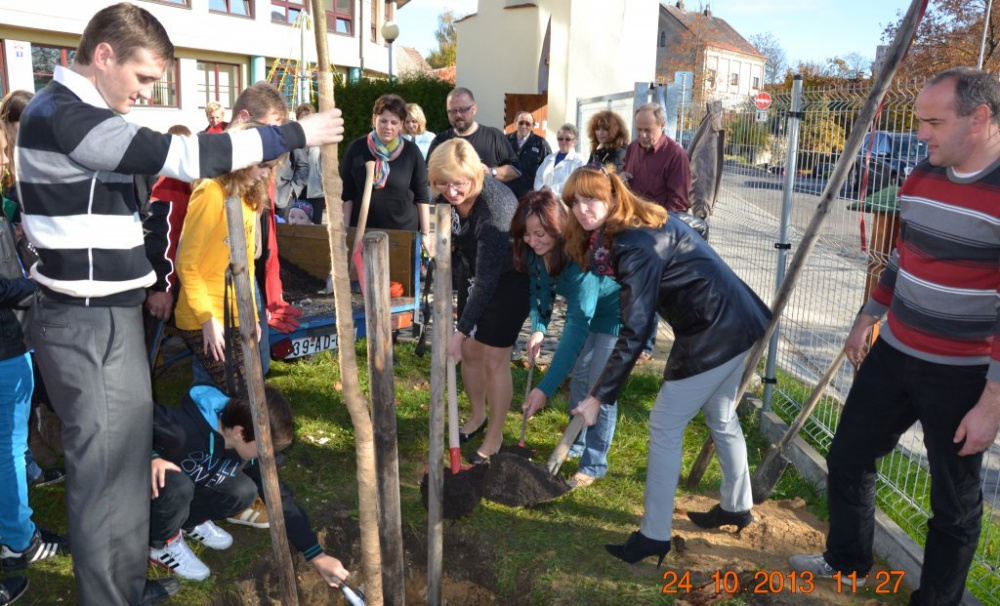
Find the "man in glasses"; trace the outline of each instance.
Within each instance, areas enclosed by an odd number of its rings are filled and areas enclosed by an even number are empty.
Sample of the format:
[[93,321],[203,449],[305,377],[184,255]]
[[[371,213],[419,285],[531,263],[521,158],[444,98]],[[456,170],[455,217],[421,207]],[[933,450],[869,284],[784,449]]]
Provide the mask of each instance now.
[[475,117],[478,109],[472,91],[466,88],[460,87],[450,92],[446,99],[447,115],[452,128],[446,130],[436,136],[429,148],[427,158],[429,162],[438,146],[448,140],[459,137],[470,143],[479,155],[484,173],[504,182],[517,196],[521,194],[520,180],[521,172],[517,156],[501,130],[477,123]]
[[519,111],[516,116],[515,121],[516,131],[507,135],[507,139],[518,157],[518,163],[522,174],[518,186],[520,191],[514,191],[519,197],[532,189],[538,169],[545,157],[552,153],[549,143],[542,137],[534,133],[535,120],[530,111]]

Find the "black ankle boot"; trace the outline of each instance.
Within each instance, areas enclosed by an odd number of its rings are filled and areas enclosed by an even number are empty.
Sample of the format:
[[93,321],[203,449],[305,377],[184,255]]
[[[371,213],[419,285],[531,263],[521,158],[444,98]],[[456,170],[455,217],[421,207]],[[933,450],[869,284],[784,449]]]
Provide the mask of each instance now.
[[606,544],[605,548],[612,555],[628,563],[633,564],[649,556],[658,556],[657,569],[661,565],[664,558],[671,548],[670,540],[663,541],[646,538],[640,531],[634,531],[624,544]]
[[721,506],[717,504],[709,512],[687,512],[687,516],[693,523],[702,528],[717,528],[723,525],[732,525],[737,527],[738,532],[755,521],[750,511],[735,512],[731,512],[721,509]]

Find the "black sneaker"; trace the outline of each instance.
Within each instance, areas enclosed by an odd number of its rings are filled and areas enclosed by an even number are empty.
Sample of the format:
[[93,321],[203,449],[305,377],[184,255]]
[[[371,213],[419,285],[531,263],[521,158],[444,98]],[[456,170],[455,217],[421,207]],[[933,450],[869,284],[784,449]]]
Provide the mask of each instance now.
[[32,564],[52,557],[59,553],[65,553],[67,549],[65,538],[41,528],[37,528],[27,548],[20,552],[16,552],[6,545],[0,545],[0,568],[9,571],[21,570]]
[[180,581],[175,578],[163,578],[161,579],[147,579],[144,590],[142,599],[141,606],[153,606],[168,600],[179,592],[181,587]]
[[61,483],[66,480],[66,475],[64,469],[58,468],[54,468],[52,469],[46,469],[42,471],[42,475],[34,482],[31,485],[35,487],[42,487]]
[[7,578],[0,580],[0,606],[8,606],[13,603],[24,594],[28,586],[28,578],[21,576]]

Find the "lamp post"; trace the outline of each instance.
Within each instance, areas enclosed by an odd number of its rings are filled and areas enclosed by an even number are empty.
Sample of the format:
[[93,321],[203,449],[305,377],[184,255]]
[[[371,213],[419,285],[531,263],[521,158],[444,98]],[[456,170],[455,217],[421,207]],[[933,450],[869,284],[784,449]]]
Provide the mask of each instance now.
[[398,26],[394,21],[389,21],[382,25],[381,31],[382,37],[388,42],[388,71],[390,83],[393,81],[393,44],[396,39],[398,39],[400,31]]

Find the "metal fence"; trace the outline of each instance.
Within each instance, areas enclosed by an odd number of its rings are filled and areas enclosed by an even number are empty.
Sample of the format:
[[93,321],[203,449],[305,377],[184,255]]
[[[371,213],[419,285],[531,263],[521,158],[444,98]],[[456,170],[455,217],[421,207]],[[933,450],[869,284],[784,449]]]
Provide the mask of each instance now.
[[[820,238],[798,281],[778,328],[772,369],[761,368],[762,374],[778,378],[776,384],[767,386],[765,405],[790,420],[836,355],[885,262],[898,229],[895,210],[895,189],[926,151],[917,141],[913,105],[922,83],[902,83],[891,88],[872,135],[865,138],[865,149],[872,147],[872,153],[851,159],[854,167],[822,227]],[[867,126],[853,123],[868,93],[867,87],[806,89],[801,96],[801,117],[792,188],[785,194],[789,115],[793,94],[776,92],[765,120],[761,121],[751,100],[726,112],[724,122],[727,133],[726,162],[721,193],[711,219],[711,244],[744,281],[770,304],[780,271],[778,242],[783,220],[787,223],[788,243],[795,252],[850,130]],[[877,501],[880,508],[922,545],[930,513],[930,478],[919,424],[903,435],[895,451],[880,462]],[[993,512],[1000,495],[1000,448],[995,444],[985,455],[983,467],[983,490],[986,507],[980,544],[966,587],[987,604],[1000,604],[1000,523]],[[844,364],[802,432],[822,454],[828,451],[853,374],[850,365]],[[699,116],[688,116],[687,124],[697,125]]]

